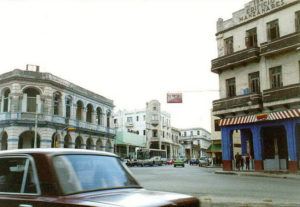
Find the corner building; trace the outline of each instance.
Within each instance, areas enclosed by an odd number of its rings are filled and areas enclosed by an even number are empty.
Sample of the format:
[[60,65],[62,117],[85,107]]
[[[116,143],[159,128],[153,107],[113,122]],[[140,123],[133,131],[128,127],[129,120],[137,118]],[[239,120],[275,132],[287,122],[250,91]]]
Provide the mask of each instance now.
[[[115,131],[113,127],[112,119],[113,101],[89,91],[49,73],[42,73],[38,71],[21,70],[17,69],[0,76],[1,110],[0,117],[1,137],[1,150],[12,149],[33,148],[35,133],[37,134],[37,147],[42,148],[54,148],[58,147],[65,148],[80,148],[113,152]],[[36,116],[37,118],[37,131],[35,132],[35,126]]]
[[300,150],[300,53],[300,2],[296,0],[253,0],[246,4],[244,8],[233,13],[232,18],[225,21],[221,18],[217,22],[217,36],[218,58],[212,60],[211,70],[219,75],[220,99],[213,101],[213,115],[219,117],[219,126],[221,126],[223,167],[224,170],[231,170],[233,166],[233,151],[232,134],[234,130],[240,132],[241,138],[241,149],[244,156],[249,153],[254,161],[254,169],[258,171],[265,170],[281,170],[295,173],[299,170]]

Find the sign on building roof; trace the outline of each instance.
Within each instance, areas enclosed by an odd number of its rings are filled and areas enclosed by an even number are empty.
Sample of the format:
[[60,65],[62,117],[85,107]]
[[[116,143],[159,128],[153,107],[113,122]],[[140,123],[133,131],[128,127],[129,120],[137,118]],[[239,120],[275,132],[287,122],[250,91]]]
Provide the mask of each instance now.
[[167,93],[167,103],[182,103],[182,93]]

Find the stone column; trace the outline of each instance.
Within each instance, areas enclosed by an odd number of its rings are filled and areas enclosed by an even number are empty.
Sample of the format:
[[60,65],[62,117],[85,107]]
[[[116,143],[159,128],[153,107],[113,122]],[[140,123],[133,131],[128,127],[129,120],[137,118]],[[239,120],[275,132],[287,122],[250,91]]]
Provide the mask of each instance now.
[[78,104],[76,104],[72,102],[71,107],[71,119],[76,120],[77,105]]
[[86,122],[86,119],[87,115],[86,117],[87,113],[87,110],[84,106],[81,112],[81,121]]
[[40,148],[51,148],[52,139],[52,135],[56,132],[55,131],[54,129],[46,128],[40,128],[42,129],[38,129],[38,133],[40,136]]
[[92,114],[91,119],[91,123],[96,124],[97,124],[96,121],[96,115],[97,115],[95,111],[93,111]]
[[22,112],[27,112],[27,94],[23,94],[22,99]]
[[222,148],[223,166],[223,170],[228,171],[232,170],[232,165],[233,151],[233,147],[232,136],[230,128],[223,126],[225,127],[221,127],[222,144]]
[[263,170],[263,166],[262,151],[262,140],[260,135],[261,127],[259,126],[253,125],[255,126],[251,126],[252,136],[253,134],[253,139],[254,157],[254,167],[255,171],[259,171]]
[[10,150],[14,149],[18,149],[19,136],[22,131],[23,130],[25,129],[18,127],[10,127],[6,129],[7,135],[8,135],[7,140],[7,149]]
[[247,141],[248,141],[250,136],[249,132],[245,129],[241,129],[243,130],[240,130],[241,144],[241,146],[242,156],[246,156],[247,154]]
[[298,166],[297,162],[298,162],[297,152],[297,148],[296,131],[296,124],[295,120],[288,120],[290,121],[285,121],[284,125],[285,127],[287,139],[288,151],[288,158],[289,156],[288,164],[289,172],[292,173],[297,173],[298,171]]

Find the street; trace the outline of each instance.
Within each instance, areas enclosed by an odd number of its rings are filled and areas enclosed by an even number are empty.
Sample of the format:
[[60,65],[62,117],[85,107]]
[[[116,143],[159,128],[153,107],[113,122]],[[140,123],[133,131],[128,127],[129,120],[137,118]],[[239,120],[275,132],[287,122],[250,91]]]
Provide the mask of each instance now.
[[214,202],[260,203],[271,199],[273,204],[281,205],[288,204],[292,206],[300,206],[300,180],[259,177],[250,177],[231,175],[224,175],[214,174],[215,168],[207,168],[185,165],[185,168],[179,167],[175,168],[171,166],[153,167],[135,167],[129,168],[135,177],[140,183],[144,187],[149,190],[153,190],[174,192],[188,194],[198,197],[202,200],[208,198],[209,198]]

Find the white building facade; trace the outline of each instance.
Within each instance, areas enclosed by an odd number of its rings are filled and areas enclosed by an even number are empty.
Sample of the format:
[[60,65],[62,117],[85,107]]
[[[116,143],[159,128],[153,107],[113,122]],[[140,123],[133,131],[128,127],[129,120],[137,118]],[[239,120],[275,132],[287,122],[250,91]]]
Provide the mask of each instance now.
[[198,127],[200,128],[194,128],[180,129],[180,143],[184,146],[185,150],[185,155],[187,159],[204,157],[208,157],[208,155],[206,151],[209,147],[211,144],[211,134],[207,131],[205,129]]
[[218,58],[212,60],[212,66],[211,70],[219,75],[220,99],[213,102],[213,115],[220,118],[219,124],[221,128],[222,140],[223,170],[231,170],[233,157],[232,148],[232,131],[240,131],[242,155],[250,154],[254,161],[255,170],[287,170],[294,172],[298,171],[300,154],[299,152],[300,90],[300,2],[296,0],[252,0],[242,9],[233,13],[232,18],[225,21],[219,19],[217,23],[217,40]]
[[[171,127],[171,117],[169,113],[161,111],[160,102],[156,100],[152,100],[146,103],[146,108],[142,110],[134,110],[130,111],[126,110],[116,112],[114,115],[114,120],[117,125],[117,132],[128,132],[133,133],[140,136],[136,138],[135,143],[129,144],[133,146],[138,146],[148,148],[166,150],[167,152],[167,158],[174,159],[178,156],[179,143],[178,142],[179,137],[179,133],[177,129]],[[144,146],[141,146],[141,142],[139,142],[145,138],[146,142]]]
[[[112,120],[113,101],[87,90],[49,73],[45,73],[39,72],[39,66],[36,71],[22,70],[17,69],[7,73],[0,75],[1,107],[0,120],[1,131],[1,150],[11,149],[34,148],[32,147],[49,148],[63,147],[68,148],[80,148],[113,152],[115,131]],[[37,130],[35,132],[35,126],[37,126]],[[35,124],[37,119],[37,125]]]

